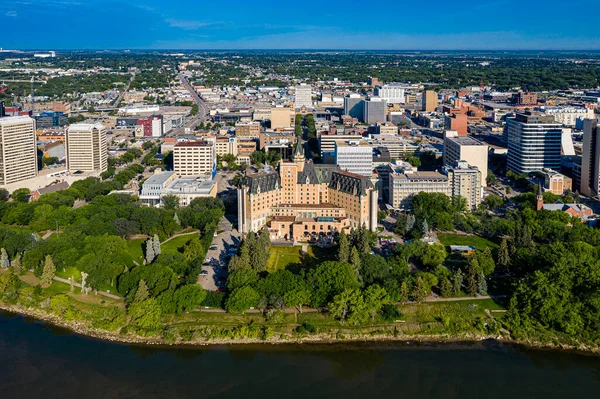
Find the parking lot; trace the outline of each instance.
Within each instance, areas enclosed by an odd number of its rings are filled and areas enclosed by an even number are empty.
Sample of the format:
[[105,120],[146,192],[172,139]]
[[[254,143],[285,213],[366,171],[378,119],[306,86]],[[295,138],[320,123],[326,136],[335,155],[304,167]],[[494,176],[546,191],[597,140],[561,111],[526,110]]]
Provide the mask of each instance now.
[[240,237],[237,231],[233,227],[230,221],[223,217],[220,222],[217,235],[213,239],[212,244],[207,253],[203,270],[207,273],[199,275],[199,282],[205,290],[212,291],[222,290],[225,288],[228,274],[227,267],[228,261],[230,256],[239,245]]

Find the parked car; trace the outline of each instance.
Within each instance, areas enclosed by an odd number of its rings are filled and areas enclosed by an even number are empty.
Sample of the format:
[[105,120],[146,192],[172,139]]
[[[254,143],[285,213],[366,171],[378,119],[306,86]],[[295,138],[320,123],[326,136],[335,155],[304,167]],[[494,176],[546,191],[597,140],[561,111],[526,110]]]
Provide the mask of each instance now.
[[208,275],[208,271],[206,270],[202,270],[200,273],[200,275]]
[[211,250],[215,250],[219,248],[218,247],[217,244],[214,244],[210,245],[209,249]]

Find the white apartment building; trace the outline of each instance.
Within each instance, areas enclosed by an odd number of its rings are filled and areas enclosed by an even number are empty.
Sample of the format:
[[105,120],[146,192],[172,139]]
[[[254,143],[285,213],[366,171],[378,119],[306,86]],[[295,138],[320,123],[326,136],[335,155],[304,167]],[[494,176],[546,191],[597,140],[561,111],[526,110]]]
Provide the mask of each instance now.
[[107,128],[99,123],[79,123],[68,126],[66,137],[66,151],[67,169],[71,172],[79,171],[86,172],[103,172],[107,170],[107,143],[106,136]]
[[452,197],[462,197],[466,199],[467,203],[467,210],[476,210],[482,199],[482,192],[481,183],[482,177],[481,173],[477,167],[469,165],[469,163],[465,161],[459,161],[450,166],[445,166],[444,171],[448,177],[448,182],[450,186]]
[[38,169],[36,139],[36,127],[35,120],[27,116],[17,116],[13,117],[4,117],[0,118],[0,185],[5,185],[18,182],[36,177]]
[[236,156],[238,155],[237,146],[237,138],[228,136],[217,136],[215,140],[216,154],[221,156],[229,154]]
[[319,144],[321,153],[321,157],[324,159],[327,157],[335,157],[335,146],[336,142],[355,141],[359,141],[362,139],[362,135],[358,134],[321,134],[319,138]]
[[481,187],[487,187],[488,165],[488,146],[470,137],[453,135],[449,131],[445,133],[444,146],[444,150],[443,159],[444,165],[453,165],[459,161],[466,161],[469,165],[477,167],[481,175]]
[[214,177],[216,170],[216,150],[214,141],[191,141],[177,143],[174,148],[173,153],[174,170],[178,176],[191,176],[210,175]]
[[300,109],[303,107],[308,108],[312,108],[312,87],[304,83],[295,87],[295,108]]
[[373,171],[373,151],[371,146],[364,140],[354,140],[356,141],[335,142],[335,163],[339,166],[341,170],[364,176],[371,176]]
[[536,110],[544,113],[550,115],[554,116],[556,122],[560,123],[565,126],[570,127],[575,127],[577,119],[594,119],[595,115],[594,110],[583,107],[536,107]]
[[380,87],[376,87],[374,92],[375,96],[383,98],[387,103],[396,104],[405,104],[405,88],[400,85],[383,85]]

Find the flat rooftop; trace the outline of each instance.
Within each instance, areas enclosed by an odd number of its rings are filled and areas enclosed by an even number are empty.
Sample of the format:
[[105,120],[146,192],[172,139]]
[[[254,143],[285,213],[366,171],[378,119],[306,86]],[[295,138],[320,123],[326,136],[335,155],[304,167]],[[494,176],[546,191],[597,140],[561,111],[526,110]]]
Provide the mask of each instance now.
[[171,171],[167,172],[164,172],[155,174],[148,178],[144,183],[145,184],[163,184],[175,174],[175,172]]
[[484,144],[477,140],[471,137],[465,136],[459,136],[457,137],[448,137],[447,139],[452,141],[460,145],[463,145],[468,146],[466,145],[475,146],[479,146],[484,145]]

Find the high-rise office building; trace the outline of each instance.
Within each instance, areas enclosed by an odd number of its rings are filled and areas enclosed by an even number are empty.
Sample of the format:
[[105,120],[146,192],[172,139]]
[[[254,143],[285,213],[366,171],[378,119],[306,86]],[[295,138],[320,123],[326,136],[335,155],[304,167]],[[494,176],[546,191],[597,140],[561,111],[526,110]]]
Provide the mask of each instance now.
[[18,182],[36,177],[38,169],[37,156],[36,137],[35,133],[36,127],[34,119],[27,116],[17,116],[13,117],[6,117],[0,118],[0,184],[5,185]]
[[584,195],[592,197],[597,197],[600,193],[600,128],[596,119],[589,119],[584,121],[584,131],[582,157],[580,187],[580,192]]
[[348,94],[344,99],[344,114],[354,118],[362,119],[363,115],[363,104],[362,97],[358,94]]
[[482,187],[486,186],[488,171],[488,146],[470,137],[466,137],[452,136],[450,132],[446,132],[444,142],[444,146],[443,161],[445,165],[453,165],[459,161],[465,161],[478,168],[481,174],[481,183]]
[[560,170],[561,158],[562,125],[556,122],[553,116],[535,112],[527,111],[523,113],[517,113],[514,118],[507,118],[507,124],[506,128],[508,148],[508,168],[516,173],[531,173],[546,168]]
[[387,105],[385,100],[377,97],[373,97],[363,101],[363,113],[362,122],[369,124],[374,124],[386,121],[386,115]]
[[431,112],[435,111],[438,105],[438,97],[436,91],[427,90],[423,92],[422,97],[422,110],[426,112]]
[[379,87],[376,87],[374,91],[375,96],[382,98],[388,103],[393,104],[405,104],[405,90],[403,86],[397,85],[383,85]]
[[181,142],[175,145],[173,152],[173,159],[174,171],[180,176],[192,176],[209,175],[213,178],[216,172],[216,149],[214,141],[191,141],[189,142]]
[[300,109],[303,107],[308,108],[312,108],[312,87],[304,83],[295,87],[295,108]]
[[373,151],[371,146],[364,140],[344,141],[345,142],[335,141],[335,159],[334,163],[338,165],[341,170],[364,176],[371,176],[373,171]]
[[67,131],[66,138],[66,157],[68,170],[72,172],[78,171],[87,172],[103,172],[107,170],[107,143],[106,136],[107,128],[99,123],[80,123],[70,125]]

